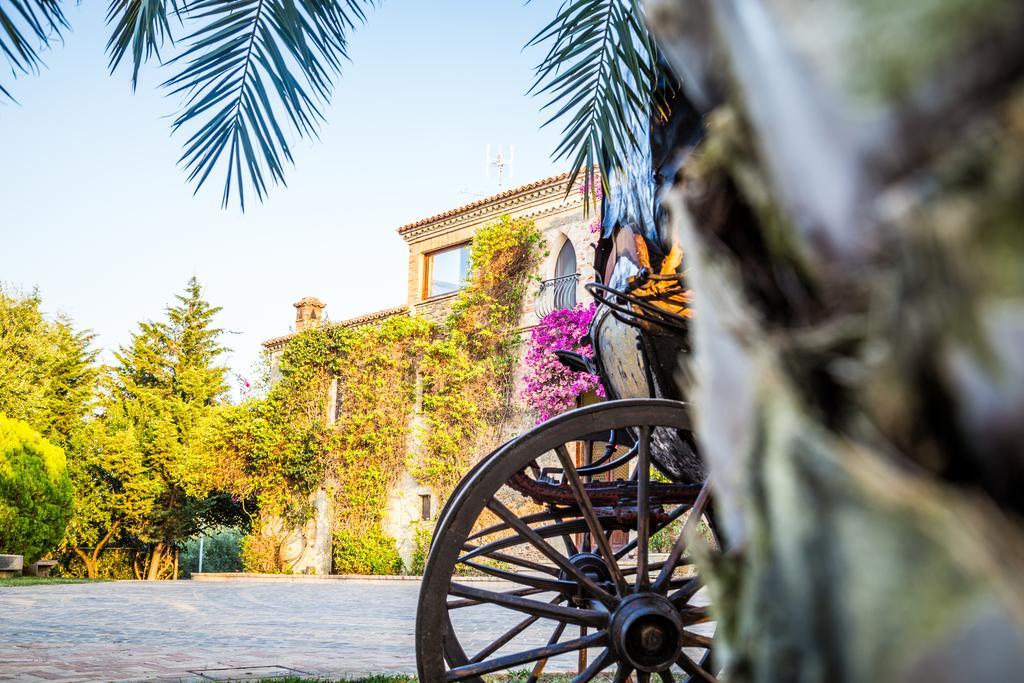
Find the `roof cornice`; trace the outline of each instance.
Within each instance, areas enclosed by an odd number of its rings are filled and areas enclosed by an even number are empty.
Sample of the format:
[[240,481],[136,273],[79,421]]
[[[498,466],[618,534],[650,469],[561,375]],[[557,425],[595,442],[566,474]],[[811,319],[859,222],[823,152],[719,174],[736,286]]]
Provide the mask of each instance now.
[[[411,243],[449,232],[465,225],[479,222],[506,213],[515,212],[520,215],[535,216],[574,209],[582,204],[583,198],[576,193],[565,196],[565,181],[570,177],[570,173],[563,173],[494,195],[474,202],[400,227],[396,230],[407,242]],[[550,204],[551,199],[562,195],[566,201],[557,205],[539,208]]]
[[[356,327],[394,316],[409,313],[408,306],[398,306],[369,313],[342,321],[328,321],[323,323],[322,327]],[[267,350],[274,351],[282,347],[289,341],[300,333],[295,332],[266,340],[262,344]]]

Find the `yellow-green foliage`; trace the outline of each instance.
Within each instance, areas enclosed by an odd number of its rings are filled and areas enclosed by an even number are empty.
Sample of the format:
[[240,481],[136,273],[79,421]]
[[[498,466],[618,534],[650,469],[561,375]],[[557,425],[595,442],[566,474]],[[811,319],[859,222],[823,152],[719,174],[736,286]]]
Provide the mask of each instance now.
[[432,543],[433,525],[424,522],[416,523],[414,530],[414,549],[410,565],[408,569],[411,574],[421,575],[424,572]]
[[284,555],[284,539],[278,534],[271,532],[264,528],[257,528],[240,541],[240,557],[244,570],[248,572],[276,574],[290,573],[290,559]]
[[[224,410],[217,451],[221,454],[221,478],[235,495],[257,501],[261,513],[287,518],[293,526],[307,518],[309,495],[321,486],[333,492],[335,515],[335,571],[346,573],[392,573],[401,569],[394,540],[381,531],[388,493],[407,466],[415,476],[445,498],[471,463],[476,443],[487,426],[501,419],[508,402],[518,340],[514,334],[532,273],[542,253],[543,240],[532,221],[505,217],[479,230],[473,242],[469,282],[455,299],[452,312],[443,327],[416,316],[398,316],[357,328],[326,325],[304,331],[289,341],[280,359],[281,378],[266,398]],[[274,539],[248,540],[245,555],[247,569],[286,565],[288,561],[271,552]],[[335,425],[326,424],[329,406],[337,398],[328,391],[337,378],[343,407]],[[412,433],[417,394],[422,395],[421,433]],[[413,437],[421,444],[416,454],[406,452]]]
[[[96,578],[118,580],[131,580],[139,578],[135,568],[137,559],[142,559],[138,556],[144,551],[127,548],[106,548],[103,553],[97,566]],[[56,572],[59,576],[69,578],[86,578],[88,574],[85,564],[79,556],[71,554],[65,554],[57,568]]]
[[335,437],[330,472],[336,483],[336,528],[358,532],[377,528],[385,513],[387,493],[404,467],[416,391],[415,361],[422,350],[439,331],[423,318],[402,316],[388,319],[376,325],[359,328],[351,332],[351,343],[340,373],[342,410],[334,431]]
[[370,527],[363,532],[341,530],[334,534],[333,572],[337,574],[391,575],[402,573],[403,564],[396,547],[395,540],[374,527]]
[[25,422],[0,415],[0,552],[25,555],[26,563],[33,562],[58,544],[72,512],[72,491],[63,450],[47,441]]
[[446,324],[446,335],[426,349],[419,366],[424,380],[424,415],[428,423],[422,460],[414,470],[415,477],[432,486],[445,499],[469,467],[476,452],[474,446],[486,426],[501,421],[510,402],[512,372],[516,363],[519,339],[515,332],[533,272],[544,252],[543,238],[531,220],[502,216],[499,220],[478,230],[472,244],[469,282],[459,293]]

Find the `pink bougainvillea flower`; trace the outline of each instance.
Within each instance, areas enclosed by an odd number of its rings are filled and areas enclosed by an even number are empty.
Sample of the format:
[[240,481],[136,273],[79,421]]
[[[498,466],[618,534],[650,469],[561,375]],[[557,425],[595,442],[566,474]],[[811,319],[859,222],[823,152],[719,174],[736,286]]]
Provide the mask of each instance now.
[[604,390],[597,375],[572,371],[561,363],[554,352],[560,350],[577,352],[587,357],[593,357],[593,348],[582,342],[597,307],[593,303],[586,307],[579,304],[573,308],[556,310],[546,315],[532,331],[524,361],[526,368],[524,387],[520,395],[537,413],[539,423],[576,406],[577,398],[593,389],[599,396],[604,397]]

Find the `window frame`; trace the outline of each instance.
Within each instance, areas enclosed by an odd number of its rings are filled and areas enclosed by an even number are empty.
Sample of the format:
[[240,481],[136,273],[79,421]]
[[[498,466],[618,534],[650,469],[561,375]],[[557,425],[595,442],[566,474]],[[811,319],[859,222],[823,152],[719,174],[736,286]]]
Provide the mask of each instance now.
[[434,250],[423,254],[424,261],[423,270],[423,276],[421,284],[421,294],[423,300],[452,295],[464,288],[464,284],[457,289],[451,292],[445,292],[437,294],[431,294],[431,285],[434,271],[433,260],[436,256],[449,252],[471,247],[472,240],[466,240],[461,242]]

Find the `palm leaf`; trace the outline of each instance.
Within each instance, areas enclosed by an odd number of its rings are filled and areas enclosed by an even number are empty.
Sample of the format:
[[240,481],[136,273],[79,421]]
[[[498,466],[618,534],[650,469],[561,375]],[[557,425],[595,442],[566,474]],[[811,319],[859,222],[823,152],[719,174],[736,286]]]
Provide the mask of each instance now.
[[[0,0],[0,52],[5,58],[10,70],[15,78],[19,74],[37,73],[42,63],[39,52],[47,47],[51,41],[60,40],[62,30],[69,27],[60,5],[60,0]],[[0,93],[13,101],[13,96],[1,82]]]
[[543,109],[551,112],[545,126],[558,121],[563,123],[561,142],[552,155],[556,160],[569,159],[571,163],[567,193],[583,173],[585,186],[592,197],[595,190],[595,167],[600,170],[602,181],[645,141],[639,140],[634,132],[650,114],[657,73],[656,47],[646,26],[640,0],[563,0],[554,20],[533,37],[527,46],[549,45],[548,52],[535,71],[535,81],[530,92],[549,98]]
[[185,50],[171,62],[180,65],[180,71],[163,84],[185,101],[173,124],[175,130],[188,127],[191,131],[180,160],[198,191],[221,161],[225,178],[221,204],[227,206],[234,191],[244,211],[247,185],[262,201],[270,183],[284,183],[285,164],[293,162],[289,138],[317,136],[322,107],[329,101],[334,81],[346,56],[348,32],[365,19],[365,7],[373,4],[373,0],[197,0],[181,8],[185,23],[196,27],[186,39]]
[[109,59],[108,67],[112,73],[118,66],[130,48],[133,67],[132,76],[132,88],[135,89],[141,64],[154,56],[159,60],[159,50],[165,40],[174,41],[168,19],[168,4],[174,13],[179,14],[177,0],[110,0],[107,15],[107,23],[115,28],[107,44]]

